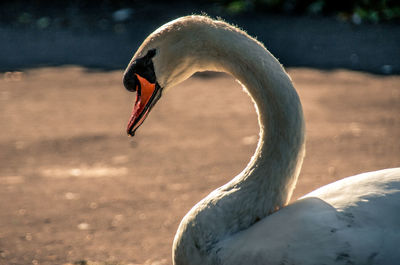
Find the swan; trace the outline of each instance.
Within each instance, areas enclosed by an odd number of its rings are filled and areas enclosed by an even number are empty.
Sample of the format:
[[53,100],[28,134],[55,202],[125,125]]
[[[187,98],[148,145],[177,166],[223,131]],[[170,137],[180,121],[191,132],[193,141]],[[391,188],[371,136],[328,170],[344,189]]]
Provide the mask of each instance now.
[[245,169],[226,184],[216,189],[194,206],[181,221],[173,242],[172,257],[174,265],[263,264],[400,264],[400,168],[389,169],[352,176],[322,187],[304,196],[292,204],[288,204],[299,174],[305,152],[305,127],[301,103],[289,76],[274,56],[258,41],[243,31],[221,20],[214,20],[206,16],[192,15],[176,19],[160,27],[147,37],[138,49],[124,72],[123,82],[126,89],[137,92],[132,114],[126,131],[132,137],[165,91],[199,71],[211,70],[229,73],[240,82],[254,102],[260,128],[259,141],[255,152]]

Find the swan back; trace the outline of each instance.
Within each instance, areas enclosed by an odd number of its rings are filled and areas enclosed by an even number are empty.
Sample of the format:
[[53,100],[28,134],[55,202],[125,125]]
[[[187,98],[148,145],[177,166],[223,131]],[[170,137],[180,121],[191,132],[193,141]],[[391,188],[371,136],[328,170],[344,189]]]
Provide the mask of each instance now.
[[305,264],[310,265],[329,264],[394,264],[396,260],[400,260],[400,253],[398,249],[400,241],[400,168],[395,168],[361,174],[343,179],[318,189],[257,223],[248,229],[222,241],[218,245],[221,264],[237,265],[242,264]]

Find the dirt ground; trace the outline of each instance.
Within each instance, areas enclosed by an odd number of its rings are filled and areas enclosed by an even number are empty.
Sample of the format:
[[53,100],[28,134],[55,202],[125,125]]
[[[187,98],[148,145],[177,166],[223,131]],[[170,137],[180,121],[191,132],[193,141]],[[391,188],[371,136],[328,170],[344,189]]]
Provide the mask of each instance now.
[[[195,76],[164,95],[134,138],[128,138],[124,131],[133,105],[134,95],[124,90],[121,83],[122,71],[96,72],[77,67],[55,67],[0,74],[0,264],[64,264],[84,260],[138,264],[170,264],[172,240],[181,218],[194,204],[211,191],[229,180],[243,169],[254,151],[258,133],[256,115],[250,100],[231,77],[220,74],[204,74]],[[290,68],[289,72],[300,95],[305,112],[307,128],[307,154],[293,200],[320,186],[353,174],[400,166],[400,76],[381,76],[341,70],[327,72],[303,68]]]

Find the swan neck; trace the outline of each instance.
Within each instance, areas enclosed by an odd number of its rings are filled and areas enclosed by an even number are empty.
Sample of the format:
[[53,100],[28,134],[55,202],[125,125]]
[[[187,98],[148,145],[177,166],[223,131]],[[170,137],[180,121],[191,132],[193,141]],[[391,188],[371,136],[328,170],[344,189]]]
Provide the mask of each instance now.
[[261,43],[252,38],[242,31],[223,22],[206,20],[204,24],[196,23],[196,42],[186,43],[191,48],[179,51],[184,58],[185,66],[192,66],[191,72],[210,70],[226,72],[230,74],[240,82],[254,102],[260,129],[259,140],[255,153],[244,170],[229,182],[211,193],[190,210],[181,222],[174,240],[173,251],[174,264],[218,264],[218,244],[229,236],[249,228],[254,223],[287,204],[294,189],[301,166],[304,154],[304,125],[302,109],[299,98],[289,77],[280,64],[264,47]]
[[[263,208],[259,214],[259,219],[287,204],[293,192],[302,163],[304,154],[304,121],[301,103],[296,91],[293,86],[290,78],[278,61],[266,50],[262,44],[245,34],[240,33],[225,39],[225,43],[218,38],[218,44],[223,47],[227,54],[210,58],[209,64],[219,66],[221,70],[229,73],[237,79],[248,93],[255,105],[260,130],[258,143],[255,153],[246,168],[225,187],[229,189],[241,187],[251,187],[260,194],[260,198],[255,198]],[[237,33],[231,31],[226,34]],[[233,41],[236,45],[230,45]],[[225,47],[233,47],[229,50]]]

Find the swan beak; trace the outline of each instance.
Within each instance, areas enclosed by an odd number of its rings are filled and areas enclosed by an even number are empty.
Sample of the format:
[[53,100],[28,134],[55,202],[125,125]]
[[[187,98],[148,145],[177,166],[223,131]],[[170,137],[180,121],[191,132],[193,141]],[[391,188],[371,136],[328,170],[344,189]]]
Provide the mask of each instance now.
[[162,89],[160,87],[157,82],[151,83],[144,78],[139,75],[135,73],[138,83],[137,81],[136,91],[137,91],[135,103],[133,109],[127,128],[127,134],[130,136],[134,136],[135,132],[138,128],[144,121],[152,108],[155,104],[160,98]]

